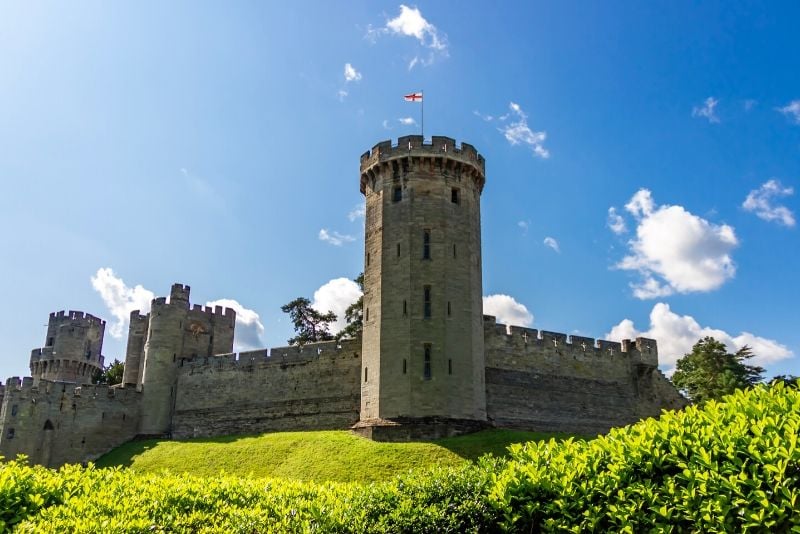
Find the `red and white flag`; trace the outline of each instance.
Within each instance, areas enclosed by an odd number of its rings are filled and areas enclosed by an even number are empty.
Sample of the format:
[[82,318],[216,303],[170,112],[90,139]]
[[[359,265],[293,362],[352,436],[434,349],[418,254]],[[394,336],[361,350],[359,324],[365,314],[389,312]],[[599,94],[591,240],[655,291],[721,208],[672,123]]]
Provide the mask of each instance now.
[[421,92],[416,92],[405,95],[404,96],[404,100],[410,102],[421,102],[423,99],[423,93]]

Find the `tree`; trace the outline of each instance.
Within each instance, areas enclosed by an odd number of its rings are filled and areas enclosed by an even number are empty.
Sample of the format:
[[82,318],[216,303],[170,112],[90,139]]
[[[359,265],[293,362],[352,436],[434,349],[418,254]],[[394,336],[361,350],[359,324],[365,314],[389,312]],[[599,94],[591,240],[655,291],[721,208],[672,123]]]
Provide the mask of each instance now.
[[364,273],[362,272],[354,280],[358,285],[361,290],[362,295],[346,309],[345,314],[347,325],[337,334],[336,339],[349,338],[356,338],[361,336],[363,329],[363,303],[364,281]]
[[114,385],[121,384],[123,379],[124,365],[116,358],[112,363],[100,370],[96,371],[91,381],[96,384],[101,384]]
[[764,368],[743,363],[754,356],[749,346],[744,346],[735,353],[728,353],[725,344],[716,340],[712,337],[705,337],[697,342],[690,353],[678,360],[672,379],[673,384],[688,395],[693,402],[700,403],[713,399],[718,399],[737,390],[751,386],[761,381]]
[[800,377],[793,375],[777,375],[769,381],[770,386],[780,382],[784,384],[787,387],[797,388],[800,387],[800,381],[799,383]]
[[289,345],[303,345],[311,342],[326,341],[334,339],[334,336],[330,333],[329,324],[337,320],[337,316],[331,311],[323,315],[312,307],[309,299],[303,297],[299,297],[281,307],[282,311],[288,313],[293,323],[296,335],[288,340]]

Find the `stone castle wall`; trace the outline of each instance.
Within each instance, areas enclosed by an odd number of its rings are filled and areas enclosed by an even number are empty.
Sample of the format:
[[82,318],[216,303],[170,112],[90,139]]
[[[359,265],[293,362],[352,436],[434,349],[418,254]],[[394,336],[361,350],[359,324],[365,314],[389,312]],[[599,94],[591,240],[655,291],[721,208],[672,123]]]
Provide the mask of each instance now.
[[178,371],[176,404],[172,424],[172,437],[180,438],[242,434],[284,430],[346,429],[358,421],[360,400],[361,340],[343,340],[308,344],[303,347],[293,346],[200,358],[184,362]]
[[563,334],[498,324],[493,316],[484,316],[484,331],[486,362],[487,411],[490,422],[499,427],[522,428],[540,431],[558,431],[589,435],[606,432],[612,427],[626,425],[647,417],[659,415],[662,409],[681,408],[687,403],[658,369],[656,341],[644,338],[620,343]]
[[134,389],[127,389],[114,386],[80,385],[40,380],[35,387],[31,378],[20,379],[15,377],[7,381],[0,411],[0,455],[6,458],[14,458],[19,454],[26,454],[32,463],[55,467],[68,463],[91,460],[136,437],[139,422],[141,394]]

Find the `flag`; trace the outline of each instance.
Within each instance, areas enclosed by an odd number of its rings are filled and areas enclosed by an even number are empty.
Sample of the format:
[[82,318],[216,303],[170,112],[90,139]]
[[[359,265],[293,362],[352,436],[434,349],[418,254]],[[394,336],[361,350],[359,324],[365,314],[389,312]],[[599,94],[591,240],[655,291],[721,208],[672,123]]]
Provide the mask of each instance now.
[[412,93],[405,95],[404,96],[404,100],[410,102],[421,102],[423,99],[423,93],[421,92],[414,92],[416,93]]

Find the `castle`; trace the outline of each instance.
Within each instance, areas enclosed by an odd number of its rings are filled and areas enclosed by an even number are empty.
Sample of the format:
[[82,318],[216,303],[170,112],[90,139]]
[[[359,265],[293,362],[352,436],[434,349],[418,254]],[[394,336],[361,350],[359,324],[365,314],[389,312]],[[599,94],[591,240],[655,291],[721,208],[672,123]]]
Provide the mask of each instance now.
[[149,314],[131,313],[123,381],[117,386],[90,385],[91,376],[103,366],[102,345],[105,323],[96,317],[76,311],[51,313],[44,347],[31,352],[31,378],[10,378],[0,390],[0,456],[11,457],[26,453],[32,462],[50,466],[90,460],[127,441],[144,436],[167,436],[175,439],[302,429],[349,429],[376,440],[428,439],[472,431],[491,426],[592,434],[685,405],[685,401],[659,370],[656,340],[640,338],[619,343],[500,324],[482,313],[480,199],[486,179],[484,158],[470,145],[435,135],[427,145],[421,136],[405,136],[395,145],[385,140],[360,157],[360,191],[366,196],[363,323],[362,338],[273,348],[232,354],[236,312],[227,308],[190,305],[190,286],[173,284],[169,298],[154,298]]

